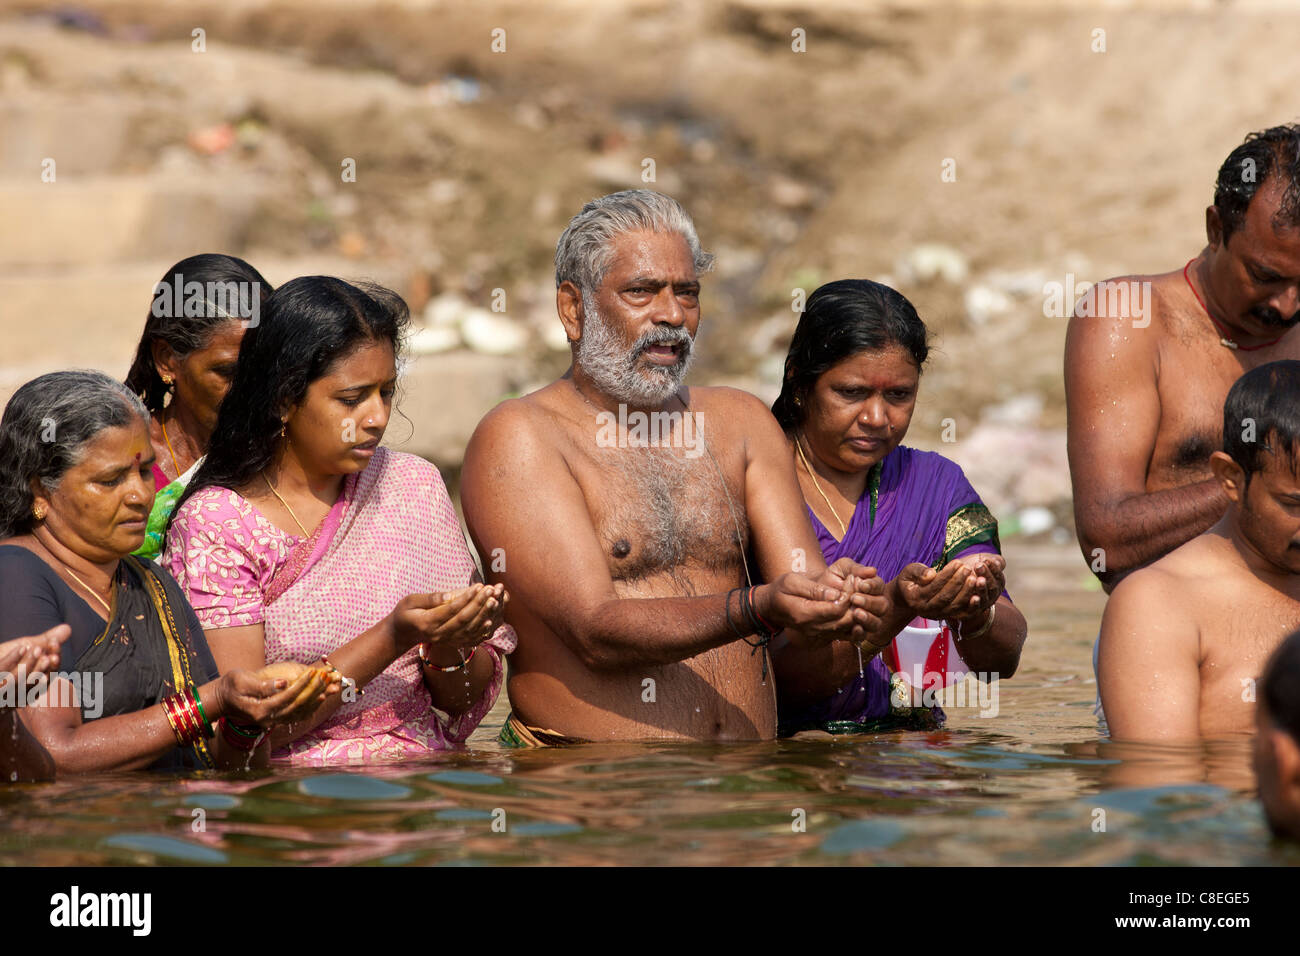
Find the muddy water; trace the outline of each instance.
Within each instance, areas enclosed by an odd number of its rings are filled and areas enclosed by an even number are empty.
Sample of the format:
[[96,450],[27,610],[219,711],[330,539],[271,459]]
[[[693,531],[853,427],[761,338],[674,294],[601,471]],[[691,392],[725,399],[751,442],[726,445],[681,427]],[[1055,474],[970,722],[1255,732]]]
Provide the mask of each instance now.
[[501,702],[471,739],[471,751],[396,767],[265,772],[173,778],[137,773],[0,788],[0,861],[12,864],[441,864],[445,863],[834,864],[1229,864],[1300,863],[1300,850],[1270,842],[1253,791],[1247,740],[1184,748],[1117,747],[1100,738],[1091,708],[1095,694],[1089,653],[1103,601],[1071,545],[1008,545],[1012,593],[1031,623],[1031,636],[1020,673],[999,686],[997,717],[981,717],[978,707],[950,708],[946,730],[837,738],[815,737],[753,745],[593,745],[560,751],[504,752],[493,741],[508,708]]

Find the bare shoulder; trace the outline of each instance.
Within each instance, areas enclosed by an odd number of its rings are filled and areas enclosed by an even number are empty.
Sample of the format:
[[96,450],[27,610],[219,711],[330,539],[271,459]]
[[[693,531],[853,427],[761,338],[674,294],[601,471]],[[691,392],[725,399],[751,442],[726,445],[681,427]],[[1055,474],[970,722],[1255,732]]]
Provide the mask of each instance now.
[[1202,554],[1206,550],[1199,537],[1186,543],[1155,562],[1130,574],[1121,580],[1109,598],[1103,617],[1102,637],[1115,632],[1150,635],[1156,632],[1187,635],[1196,638],[1196,617],[1194,609],[1203,603],[1205,589],[1213,587],[1211,575],[1207,574]]
[[[1103,280],[1090,287],[1077,302],[1067,327],[1064,361],[1067,406],[1083,412],[1112,403],[1116,388],[1144,394],[1156,390],[1161,343],[1169,337],[1171,326],[1180,323],[1176,306],[1177,289],[1172,285],[1171,275],[1181,281],[1179,273],[1154,275],[1125,275]],[[1156,409],[1150,402],[1129,403],[1132,410]]]
[[540,453],[554,446],[552,439],[556,416],[551,397],[547,395],[548,388],[517,398],[504,400],[491,409],[477,425],[465,452],[467,466],[471,457],[507,455],[525,453]]
[[747,410],[751,413],[768,410],[762,401],[750,392],[731,386],[691,386],[682,393],[688,396],[689,404],[693,407],[709,407],[721,410],[727,408],[739,410]]
[[756,430],[760,432],[770,429],[778,433],[780,429],[769,409],[759,398],[744,390],[728,386],[693,386],[682,392],[685,403],[697,414],[707,414],[711,420],[706,423],[724,433],[753,434]]
[[1205,582],[1222,581],[1227,576],[1231,576],[1239,561],[1232,560],[1232,547],[1225,538],[1211,529],[1192,538],[1151,564],[1142,571],[1157,570],[1172,587],[1188,591],[1188,595],[1203,596],[1208,589],[1204,586]]
[[1155,336],[1146,333],[1164,328],[1170,316],[1171,278],[1175,273],[1153,275],[1123,275],[1104,279],[1087,288],[1075,304],[1069,321],[1067,333],[1067,363],[1072,356],[1078,359],[1093,358],[1094,349],[1106,348],[1108,356],[1117,351],[1140,352],[1150,349]]

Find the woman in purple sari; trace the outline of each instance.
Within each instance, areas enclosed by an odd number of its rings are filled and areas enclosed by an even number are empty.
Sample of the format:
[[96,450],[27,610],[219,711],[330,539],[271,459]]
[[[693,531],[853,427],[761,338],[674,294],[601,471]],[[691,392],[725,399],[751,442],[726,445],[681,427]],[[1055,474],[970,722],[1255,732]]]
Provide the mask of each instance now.
[[415,758],[462,743],[494,703],[504,676],[504,655],[514,649],[514,631],[501,623],[507,598],[502,587],[481,584],[439,470],[420,458],[378,447],[390,417],[407,309],[398,295],[376,286],[357,287],[330,277],[294,279],[272,294],[258,325],[245,334],[233,383],[221,406],[206,458],[176,507],[162,556],[199,616],[219,668],[284,661],[319,662],[340,671],[346,682],[309,720],[271,733],[275,758],[308,765]]
[[[893,609],[877,654],[868,660],[842,641],[816,650],[788,643],[775,652],[781,733],[817,728],[839,733],[873,729],[896,722],[892,717],[943,718],[937,708],[906,707],[923,699],[923,687],[948,682],[962,672],[1008,677],[1015,671],[1026,634],[1025,620],[1006,595],[996,522],[956,464],[940,455],[902,446],[915,406],[921,370],[928,354],[927,330],[907,299],[889,287],[867,280],[841,280],[822,286],[812,294],[795,331],[785,365],[784,383],[772,412],[786,432],[801,488],[827,564],[845,556],[874,569],[885,581]],[[908,694],[895,676],[891,702],[891,675],[901,670],[917,690]]]

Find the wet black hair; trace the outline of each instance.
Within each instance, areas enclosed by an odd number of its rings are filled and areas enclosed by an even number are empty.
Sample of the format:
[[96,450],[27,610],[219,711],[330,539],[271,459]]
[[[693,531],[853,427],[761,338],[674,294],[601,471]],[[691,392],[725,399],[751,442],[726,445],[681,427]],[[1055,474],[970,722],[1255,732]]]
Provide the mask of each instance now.
[[393,346],[395,358],[401,359],[409,314],[407,305],[397,293],[375,284],[361,283],[354,285],[333,277],[313,276],[293,279],[271,294],[259,324],[245,332],[234,379],[221,407],[205,459],[173,511],[173,517],[191,495],[208,486],[239,488],[273,461],[282,427],[282,414],[302,402],[310,385],[327,374],[332,365],[366,343],[384,340]]
[[899,292],[878,282],[860,279],[846,279],[826,283],[812,293],[795,329],[786,359],[782,389],[772,408],[773,414],[786,432],[791,433],[803,423],[807,405],[796,405],[796,398],[803,402],[821,375],[845,359],[863,352],[874,352],[893,346],[901,347],[910,354],[920,371],[929,353],[928,331],[911,303]]
[[1231,387],[1224,404],[1224,451],[1245,471],[1245,485],[1249,485],[1252,475],[1263,469],[1265,452],[1282,456],[1294,474],[1300,461],[1300,360],[1280,360],[1260,366],[1242,375]]
[[1218,171],[1214,199],[1221,224],[1224,244],[1243,223],[1248,206],[1260,188],[1274,176],[1281,177],[1283,192],[1280,206],[1273,218],[1274,228],[1300,228],[1300,124],[1285,124],[1250,133],[1227,157]]
[[[153,346],[156,341],[166,342],[179,359],[207,347],[219,326],[233,319],[241,320],[260,315],[261,307],[273,288],[254,267],[240,258],[222,254],[199,254],[182,260],[169,268],[154,287],[154,294],[134,359],[125,380],[127,387],[141,398],[148,410],[156,416],[163,408],[168,390],[156,368],[153,356]],[[172,315],[173,308],[159,309],[160,296],[167,298],[162,304],[170,304],[174,285],[180,285],[181,291],[176,298],[184,298],[184,288],[198,282],[205,290],[218,286],[230,288],[235,297],[227,296],[224,303],[205,298],[199,315]],[[244,291],[257,298],[255,302],[247,300]]]
[[1271,722],[1300,743],[1300,630],[1296,630],[1286,637],[1269,658],[1259,684],[1259,706],[1263,707]]

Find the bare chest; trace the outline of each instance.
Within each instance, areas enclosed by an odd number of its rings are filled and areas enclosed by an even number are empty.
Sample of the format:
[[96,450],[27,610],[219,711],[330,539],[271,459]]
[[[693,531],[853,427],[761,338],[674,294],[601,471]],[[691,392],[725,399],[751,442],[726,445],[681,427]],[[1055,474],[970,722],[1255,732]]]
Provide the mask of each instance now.
[[1285,358],[1300,358],[1300,346],[1288,346],[1285,355],[1281,347],[1245,352],[1224,348],[1203,314],[1178,313],[1167,322],[1159,352],[1157,382],[1160,407],[1160,420],[1148,472],[1147,491],[1182,486],[1211,476],[1208,460],[1212,452],[1223,448],[1223,406],[1230,388],[1243,373],[1264,363]]
[[1257,696],[1257,682],[1269,657],[1285,636],[1300,626],[1300,602],[1259,584],[1246,589],[1230,605],[1215,609],[1205,608],[1202,636],[1200,719],[1202,733],[1246,732],[1252,729]]
[[1213,452],[1222,448],[1224,401],[1231,386],[1242,373],[1241,365],[1221,346],[1213,353],[1206,344],[1195,347],[1176,341],[1162,351],[1158,382],[1160,418],[1147,476],[1147,491],[1154,491],[1183,486],[1210,477],[1209,458]]
[[[580,457],[577,476],[613,580],[635,587],[658,575],[667,575],[677,583],[676,593],[699,593],[696,586],[715,575],[734,576],[748,541],[748,523],[744,507],[742,475],[730,473],[725,458],[717,463],[707,453],[687,454],[688,449],[632,447],[589,450]],[[709,572],[702,578],[696,571]]]

